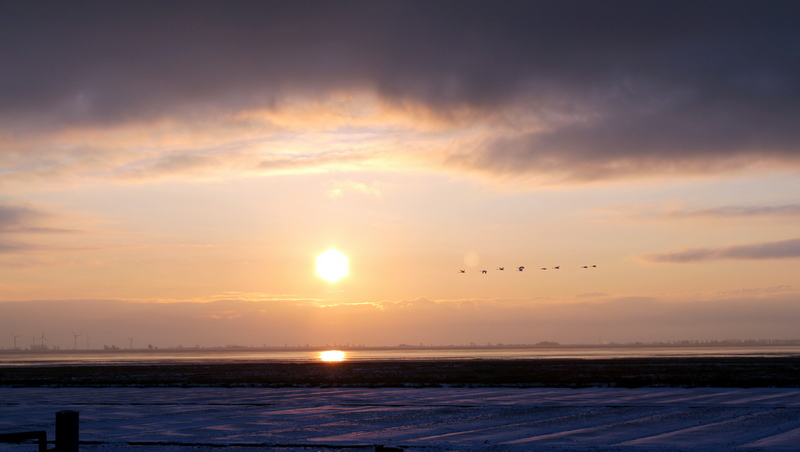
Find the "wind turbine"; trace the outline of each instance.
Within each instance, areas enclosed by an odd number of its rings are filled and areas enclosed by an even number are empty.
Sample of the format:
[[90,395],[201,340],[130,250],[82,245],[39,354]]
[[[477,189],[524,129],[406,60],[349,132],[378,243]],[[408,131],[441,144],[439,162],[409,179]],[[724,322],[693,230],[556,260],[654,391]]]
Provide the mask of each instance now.
[[17,343],[16,339],[23,335],[16,335],[12,333],[11,335],[13,336],[14,340],[14,348],[16,351],[17,347]]
[[44,341],[47,340],[47,339],[44,334],[44,329],[40,338],[41,340],[41,344],[43,348],[44,345]]
[[82,336],[82,334],[77,334],[73,332],[72,333],[74,337],[74,350],[77,350],[77,337]]
[[134,338],[132,337],[129,338],[130,344],[129,348],[132,349],[132,346]]

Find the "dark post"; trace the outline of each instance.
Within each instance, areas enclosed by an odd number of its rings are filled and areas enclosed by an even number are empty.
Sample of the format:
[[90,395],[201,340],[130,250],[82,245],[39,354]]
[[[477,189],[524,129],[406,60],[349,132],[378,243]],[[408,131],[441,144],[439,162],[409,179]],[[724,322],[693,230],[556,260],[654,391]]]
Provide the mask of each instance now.
[[56,411],[56,429],[55,436],[57,452],[79,452],[79,412],[71,410]]
[[47,446],[46,431],[29,431],[27,432],[0,433],[0,442],[5,443],[17,443],[32,439],[38,441],[38,452],[48,452]]

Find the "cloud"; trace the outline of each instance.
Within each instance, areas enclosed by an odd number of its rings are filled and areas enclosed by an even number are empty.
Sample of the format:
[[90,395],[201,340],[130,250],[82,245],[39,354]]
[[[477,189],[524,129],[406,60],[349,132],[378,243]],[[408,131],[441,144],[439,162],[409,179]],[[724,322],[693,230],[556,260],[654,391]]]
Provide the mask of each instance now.
[[[56,251],[79,250],[86,250],[91,248],[83,246],[68,245],[56,243],[33,243],[29,240],[17,238],[31,235],[69,236],[83,233],[78,229],[71,229],[49,226],[54,220],[59,219],[56,215],[29,204],[23,203],[16,203],[0,202],[0,255],[15,255]],[[0,266],[9,267],[30,267],[38,265],[30,261],[20,262],[0,261]]]
[[668,213],[668,216],[679,217],[705,217],[720,218],[743,217],[791,217],[800,216],[800,204],[785,204],[787,205],[767,206],[728,206],[700,209],[692,209],[679,210]]
[[299,170],[311,168],[315,168],[320,170],[342,168],[353,169],[370,158],[369,154],[364,155],[353,151],[347,151],[343,152],[329,152],[311,155],[274,156],[259,163],[258,168],[269,171],[274,171]]
[[[90,2],[80,9],[56,2],[40,5],[18,2],[0,5],[0,28],[3,38],[4,74],[0,90],[0,164],[11,166],[15,176],[79,174],[117,176],[129,165],[142,166],[136,177],[223,172],[231,169],[229,162],[248,164],[251,171],[296,168],[334,168],[343,161],[350,170],[364,159],[358,148],[332,154],[324,141],[344,138],[314,130],[322,145],[311,155],[302,151],[288,154],[274,138],[297,120],[275,116],[287,102],[314,105],[329,98],[356,98],[364,93],[372,100],[340,103],[342,115],[309,115],[309,119],[327,121],[340,131],[369,131],[385,107],[408,118],[397,140],[374,158],[392,162],[398,154],[425,153],[429,159],[400,159],[409,170],[415,164],[500,177],[542,176],[552,181],[589,181],[660,175],[706,174],[763,166],[783,169],[800,167],[800,92],[797,64],[800,6],[790,2],[730,2],[722,9],[717,2],[554,2],[462,3],[416,1],[325,3],[300,1],[284,4],[269,2],[149,2]],[[61,145],[66,135],[88,130],[116,130],[133,124],[156,132],[128,138],[127,147],[96,146],[96,152],[78,153],[92,142],[87,136],[70,148]],[[244,145],[232,128],[217,136],[214,154],[165,144],[164,137],[179,138],[188,130],[204,129],[206,134],[232,122],[254,140]],[[253,151],[246,159],[231,149],[244,146]],[[438,117],[436,131],[418,125]],[[375,148],[378,135],[359,137]],[[51,146],[32,146],[40,139],[52,141]],[[258,119],[251,112],[274,112]],[[164,140],[153,147],[154,134]]]
[[687,207],[685,201],[669,200],[661,203],[643,203],[619,205],[611,209],[597,209],[596,213],[610,219],[626,222],[633,222],[638,223],[645,221],[673,222],[677,220],[695,221],[700,220],[707,220],[717,224],[719,220],[790,221],[800,218],[800,204],[756,205],[732,205],[705,207]]
[[183,153],[185,154],[178,154],[168,155],[153,162],[143,162],[136,164],[127,165],[121,172],[122,177],[134,179],[143,179],[150,180],[173,175],[200,175],[214,173],[213,169],[222,166],[222,162],[218,159],[210,156]]
[[[0,234],[23,234],[34,233],[38,234],[43,233],[47,234],[54,233],[59,234],[80,232],[76,230],[43,226],[47,221],[52,219],[53,215],[40,209],[24,204],[12,204],[0,202]],[[19,245],[20,247],[24,248],[27,246]]]
[[728,291],[719,292],[718,295],[723,298],[738,297],[747,296],[745,297],[767,296],[773,294],[782,294],[795,292],[798,290],[798,286],[783,285],[781,286],[762,287],[752,288],[745,288]]
[[677,251],[644,255],[645,260],[658,263],[683,263],[725,259],[742,260],[780,259],[795,258],[800,258],[800,238],[780,241],[760,243],[745,245],[739,245],[717,248],[695,248]]
[[333,198],[339,198],[349,193],[353,193],[362,195],[378,197],[382,196],[382,192],[381,187],[383,183],[376,181],[369,183],[358,182],[357,181],[346,181],[334,181],[334,187],[328,191],[329,196]]
[[585,299],[594,298],[609,297],[609,295],[605,293],[599,292],[591,292],[587,293],[578,294],[574,297],[577,299]]
[[4,204],[0,203],[0,233],[12,231],[27,231],[31,230],[31,224],[47,216],[42,212],[29,206]]
[[49,250],[48,248],[40,245],[31,244],[23,243],[6,243],[0,242],[0,254],[14,254],[22,252],[34,251]]

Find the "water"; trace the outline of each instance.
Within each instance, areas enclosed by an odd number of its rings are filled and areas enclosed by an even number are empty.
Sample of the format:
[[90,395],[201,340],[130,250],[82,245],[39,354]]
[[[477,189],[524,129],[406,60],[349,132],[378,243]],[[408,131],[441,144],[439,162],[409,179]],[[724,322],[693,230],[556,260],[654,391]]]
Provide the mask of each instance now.
[[[557,359],[561,358],[594,359],[654,357],[800,357],[800,345],[720,345],[716,346],[582,346],[508,347],[495,346],[479,347],[411,347],[341,348],[347,361],[403,360],[466,360],[489,359]],[[111,350],[30,352],[26,351],[0,351],[0,366],[120,364],[130,365],[143,364],[196,363],[287,362],[314,362],[322,360],[322,352],[329,349],[285,348],[254,349]]]

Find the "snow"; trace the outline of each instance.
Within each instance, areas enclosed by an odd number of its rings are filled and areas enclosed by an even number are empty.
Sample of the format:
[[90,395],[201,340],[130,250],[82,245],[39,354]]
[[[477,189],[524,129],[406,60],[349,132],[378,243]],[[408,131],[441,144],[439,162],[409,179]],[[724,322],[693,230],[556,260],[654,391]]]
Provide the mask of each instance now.
[[[545,388],[442,388],[0,388],[0,433],[46,429],[49,440],[54,440],[54,412],[67,409],[80,411],[81,451],[162,451],[166,452],[275,450],[280,451],[370,450],[377,444],[413,451],[516,451],[527,450],[564,451],[713,451],[717,450],[766,451],[797,450],[800,443],[800,389],[641,388],[635,389],[599,388],[575,389]],[[34,444],[0,444],[0,451],[36,451]]]

